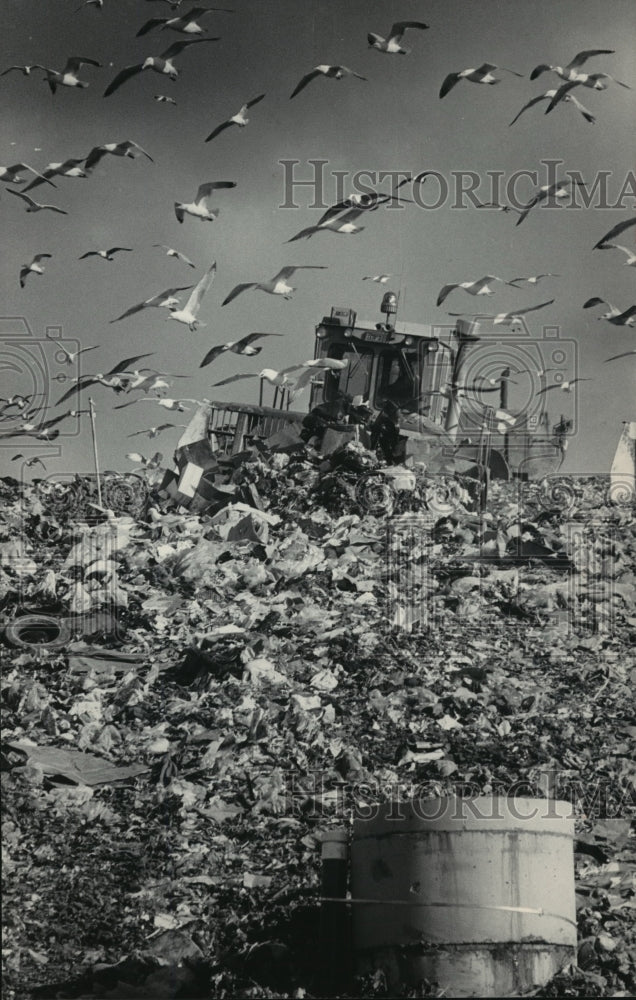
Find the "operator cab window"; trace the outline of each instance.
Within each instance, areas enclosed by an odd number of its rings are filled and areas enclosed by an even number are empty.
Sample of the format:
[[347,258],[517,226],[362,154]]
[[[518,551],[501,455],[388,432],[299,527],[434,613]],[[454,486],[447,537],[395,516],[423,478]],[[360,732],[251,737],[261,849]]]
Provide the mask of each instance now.
[[406,351],[385,350],[380,355],[377,387],[375,398],[376,407],[380,407],[388,400],[405,409],[417,408],[417,399],[419,394],[418,363],[418,355],[416,350]]
[[327,371],[324,382],[325,386],[324,395],[325,400],[329,401],[337,398],[339,392],[347,394],[352,397],[360,395],[367,400],[370,389],[374,352],[364,348],[355,347],[350,343],[337,343],[331,345],[327,356],[339,360],[348,360],[348,366],[340,371]]

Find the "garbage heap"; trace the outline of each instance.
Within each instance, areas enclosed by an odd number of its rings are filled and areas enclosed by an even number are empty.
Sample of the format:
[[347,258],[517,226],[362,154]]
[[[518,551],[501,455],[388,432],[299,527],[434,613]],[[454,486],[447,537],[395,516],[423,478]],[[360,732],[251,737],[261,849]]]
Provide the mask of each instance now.
[[129,995],[306,995],[316,973],[314,948],[320,830],[344,823],[366,804],[393,796],[508,793],[573,798],[578,819],[578,880],[580,932],[587,970],[579,994],[574,978],[555,995],[624,995],[633,981],[633,960],[625,949],[634,936],[625,814],[632,789],[629,646],[636,636],[634,612],[636,536],[631,509],[608,501],[605,483],[597,478],[548,484],[493,483],[487,509],[480,511],[471,478],[387,464],[353,440],[326,458],[308,448],[288,454],[250,454],[232,471],[221,495],[203,514],[174,508],[151,480],[136,512],[85,503],[71,515],[51,487],[2,482],[0,595],[6,624],[28,614],[55,618],[68,626],[59,642],[12,642],[2,683],[5,712],[5,914],[5,981],[36,986],[84,975],[79,995],[107,996],[118,982],[131,984]]

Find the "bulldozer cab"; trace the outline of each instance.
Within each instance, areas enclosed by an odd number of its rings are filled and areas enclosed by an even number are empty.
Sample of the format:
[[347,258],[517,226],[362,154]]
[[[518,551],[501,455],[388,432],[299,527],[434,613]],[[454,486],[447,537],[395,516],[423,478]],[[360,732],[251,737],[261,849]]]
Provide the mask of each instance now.
[[[387,291],[380,306],[385,320],[376,323],[359,319],[354,309],[336,306],[316,325],[314,360],[329,359],[347,363],[333,368],[316,366],[312,382],[308,410],[340,399],[364,405],[376,415],[393,403],[401,440],[406,442],[404,453],[424,462],[429,468],[473,469],[480,478],[486,478],[488,472],[498,478],[533,478],[552,470],[560,452],[551,438],[518,414],[504,426],[497,415],[506,407],[505,389],[497,400],[489,396],[487,404],[468,398],[461,390],[467,352],[481,340],[479,323],[459,318],[455,325],[436,326],[397,321],[397,295]],[[258,405],[211,401],[207,427],[215,452],[231,457],[259,441],[273,448],[284,446],[299,430],[307,413],[289,406],[294,400],[293,386],[271,386],[273,399],[265,406],[264,380],[261,376]]]
[[[414,416],[420,416],[447,432],[452,416],[452,400],[449,395],[443,395],[455,377],[465,345],[472,339],[467,331],[403,322],[370,323],[359,319],[352,309],[334,307],[316,328],[315,357],[343,360],[348,364],[341,370],[327,372],[321,384],[313,384],[310,406],[334,399],[340,394],[365,402],[372,410],[380,411],[389,400],[399,407],[403,423],[412,425]],[[385,309],[391,301],[392,292],[383,299]]]

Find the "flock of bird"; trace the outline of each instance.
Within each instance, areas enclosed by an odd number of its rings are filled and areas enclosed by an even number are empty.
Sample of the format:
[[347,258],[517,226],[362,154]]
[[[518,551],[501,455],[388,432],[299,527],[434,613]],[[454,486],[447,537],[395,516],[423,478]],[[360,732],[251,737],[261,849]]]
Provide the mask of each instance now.
[[[180,74],[174,62],[193,46],[220,41],[220,35],[208,36],[203,21],[213,14],[233,14],[231,8],[195,7],[180,14],[181,0],[166,0],[173,16],[152,17],[141,25],[135,37],[172,31],[186,36],[159,52],[119,69],[102,93],[107,99],[148,69],[175,82]],[[0,176],[10,194],[20,199],[28,213],[44,211],[67,215],[65,208],[37,201],[27,193],[45,184],[56,189],[58,178],[87,179],[106,156],[154,158],[133,140],[96,145],[85,155],[50,163],[39,171],[23,161],[0,169]],[[114,408],[119,409],[141,402],[152,402],[167,410],[185,412],[196,399],[165,397],[173,379],[190,377],[137,365],[152,355],[147,352],[120,360],[106,371],[81,375],[51,406],[58,406],[99,384],[117,394],[137,394]],[[590,125],[597,119],[572,93],[579,87],[603,92],[612,84],[629,87],[606,72],[583,72],[588,60],[614,53],[611,49],[582,50],[566,65],[538,64],[530,74],[531,81],[546,73],[554,74],[560,83],[527,101],[509,124],[542,102],[548,115],[560,104],[572,106]],[[404,177],[393,191],[355,193],[329,207],[317,222],[292,235],[287,242],[305,241],[325,232],[354,237],[365,230],[359,222],[384,207],[413,202],[399,188],[424,184],[432,170]],[[185,326],[192,332],[207,325],[199,318],[202,303],[217,273],[213,261],[195,284],[171,287],[152,294],[109,321],[116,324],[150,308],[165,310],[168,318]],[[37,402],[37,395],[0,398],[0,421],[19,421],[0,437],[29,436],[39,440],[55,440],[62,422],[90,411],[74,409],[46,418],[49,407]],[[347,362],[325,359],[301,362],[278,371],[267,367],[258,373],[238,373],[214,383],[214,388],[247,378],[259,378],[288,391],[290,400],[325,370],[340,370]],[[87,88],[100,64],[96,59],[72,56],[60,70],[39,64],[7,66],[0,74],[20,73],[25,77],[41,76],[54,96],[60,88]],[[452,293],[463,292],[472,296],[493,296],[496,285],[522,289],[560,276],[551,272],[508,279],[492,275],[446,282],[436,298],[438,308]],[[221,301],[225,307],[246,291],[260,291],[289,300],[296,289],[289,283],[296,272],[326,269],[324,264],[295,264],[282,267],[272,278],[239,282]],[[238,187],[234,180],[214,180],[201,183],[192,201],[174,201],[174,214],[181,225],[187,217],[200,222],[215,222],[221,209],[209,204],[214,193]],[[445,99],[460,83],[493,86],[503,82],[502,73],[521,78],[523,73],[485,62],[481,65],[449,72],[441,84],[438,98]],[[538,187],[528,202],[520,207],[493,202],[476,205],[516,214],[518,227],[536,207],[566,198],[582,180],[568,178]],[[386,55],[410,55],[412,50],[403,45],[404,38],[427,30],[429,25],[419,20],[396,21],[385,34],[367,33],[368,47]],[[235,340],[209,346],[199,365],[205,368],[226,352],[251,358],[264,348],[255,341],[280,334],[253,331]],[[346,65],[323,63],[308,69],[288,96],[293,100],[318,80],[368,80]],[[633,327],[636,322],[636,305],[620,308],[595,295],[586,300],[583,308],[608,307],[598,318],[616,326]],[[555,302],[552,298],[537,304],[490,314],[452,312],[448,315],[490,320],[495,325],[512,323]],[[625,266],[636,267],[636,251],[614,241],[636,223],[634,218],[622,220],[596,242],[595,249],[615,249],[626,255]],[[248,112],[267,97],[261,92],[201,139],[207,143],[234,126],[243,130],[249,123]],[[42,276],[52,253],[38,252],[19,269],[19,284],[24,290],[28,276]],[[111,263],[117,256],[136,252],[132,246],[86,249],[77,259],[93,257]],[[194,271],[198,267],[185,253],[161,242],[151,245]],[[184,426],[167,422],[131,432],[128,437],[147,435],[151,440],[166,430]],[[451,387],[450,391],[497,392],[500,380],[481,379],[481,385]],[[98,344],[73,351],[55,342],[65,364],[72,365],[79,355],[98,349]],[[540,389],[538,395],[558,388],[568,393],[576,383],[590,379],[579,377],[563,379]],[[362,280],[386,285],[392,274],[363,275]],[[84,0],[76,14],[88,7],[103,10],[105,0]],[[126,457],[151,467],[157,456],[149,460],[133,452]],[[156,93],[154,101],[175,105],[175,98]],[[18,453],[27,466],[40,462]],[[636,353],[630,351],[607,358],[607,362]],[[537,371],[542,378],[552,369]]]

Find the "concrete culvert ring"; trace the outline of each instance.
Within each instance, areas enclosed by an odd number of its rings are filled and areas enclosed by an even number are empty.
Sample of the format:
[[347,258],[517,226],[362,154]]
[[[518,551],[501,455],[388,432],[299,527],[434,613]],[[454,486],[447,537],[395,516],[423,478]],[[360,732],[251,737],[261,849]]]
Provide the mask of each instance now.
[[24,648],[30,648],[39,646],[56,647],[64,645],[71,639],[71,630],[69,625],[65,620],[52,616],[41,614],[32,614],[20,617],[5,628],[5,638],[12,645]]

